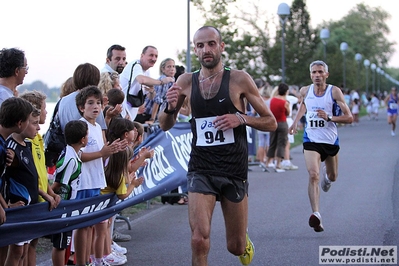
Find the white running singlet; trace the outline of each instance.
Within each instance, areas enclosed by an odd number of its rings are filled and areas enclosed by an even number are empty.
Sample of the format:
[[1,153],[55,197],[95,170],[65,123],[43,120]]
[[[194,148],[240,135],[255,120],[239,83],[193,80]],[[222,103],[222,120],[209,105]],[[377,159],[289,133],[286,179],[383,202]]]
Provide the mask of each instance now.
[[332,96],[332,85],[328,85],[325,92],[322,96],[317,96],[314,92],[314,87],[312,83],[309,88],[306,96],[304,100],[305,105],[307,110],[306,115],[306,122],[304,136],[302,141],[307,142],[324,143],[334,145],[338,145],[338,134],[337,127],[335,122],[328,122],[324,119],[317,116],[317,110],[324,110],[328,116],[333,116],[333,108],[334,100]]

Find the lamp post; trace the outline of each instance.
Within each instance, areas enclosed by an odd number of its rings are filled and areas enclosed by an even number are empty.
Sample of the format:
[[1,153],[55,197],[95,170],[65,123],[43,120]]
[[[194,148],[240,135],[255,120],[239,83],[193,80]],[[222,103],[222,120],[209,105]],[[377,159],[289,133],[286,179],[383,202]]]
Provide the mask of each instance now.
[[376,68],[377,76],[377,88],[379,92],[380,90],[380,77],[381,71],[380,67],[378,67]]
[[322,41],[324,48],[323,50],[324,60],[326,63],[326,48],[327,40],[329,39],[330,35],[330,33],[328,29],[327,28],[323,28],[320,32],[320,37]]
[[357,89],[359,89],[360,85],[360,63],[362,59],[362,55],[360,53],[356,53],[355,56],[355,60],[356,60],[358,64],[357,75]]
[[280,3],[278,7],[278,9],[277,14],[279,15],[281,24],[282,24],[282,57],[281,61],[282,63],[282,82],[285,82],[285,53],[284,55],[285,49],[285,39],[284,41],[285,35],[285,24],[290,13],[290,7],[285,3]]
[[347,88],[346,87],[346,53],[348,49],[348,44],[346,42],[342,42],[340,45],[340,49],[342,53],[344,58],[343,63],[343,89]]
[[370,65],[370,61],[367,59],[365,59],[363,63],[366,69],[366,93],[367,97],[369,95],[368,80],[368,69]]
[[373,94],[375,91],[375,76],[376,64],[372,63],[370,67],[373,73],[372,74],[372,82]]
[[187,0],[187,43],[186,60],[186,64],[187,72],[191,72],[191,56],[190,52],[191,48],[190,37],[190,0]]

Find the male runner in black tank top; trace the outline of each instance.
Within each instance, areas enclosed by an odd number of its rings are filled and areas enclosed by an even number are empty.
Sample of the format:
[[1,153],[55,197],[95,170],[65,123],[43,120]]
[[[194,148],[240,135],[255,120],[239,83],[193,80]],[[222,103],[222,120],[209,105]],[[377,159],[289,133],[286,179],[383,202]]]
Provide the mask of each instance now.
[[[224,66],[220,59],[225,45],[221,38],[220,32],[215,27],[205,26],[197,31],[194,36],[194,51],[202,66],[201,70],[193,73],[186,73],[180,76],[177,81],[168,91],[166,95],[166,103],[162,108],[159,116],[160,126],[163,130],[168,130],[175,124],[178,112],[187,96],[192,111],[191,128],[193,133],[192,148],[188,169],[189,222],[191,227],[192,265],[208,265],[207,259],[210,247],[210,236],[212,216],[216,201],[220,201],[226,225],[227,248],[229,252],[239,257],[242,264],[247,266],[251,263],[254,253],[254,247],[247,234],[248,202],[248,182],[247,178],[248,160],[248,149],[246,135],[246,125],[262,131],[274,131],[277,126],[276,120],[260,96],[252,77],[243,71],[230,69]],[[260,116],[256,117],[245,117],[245,97]]]

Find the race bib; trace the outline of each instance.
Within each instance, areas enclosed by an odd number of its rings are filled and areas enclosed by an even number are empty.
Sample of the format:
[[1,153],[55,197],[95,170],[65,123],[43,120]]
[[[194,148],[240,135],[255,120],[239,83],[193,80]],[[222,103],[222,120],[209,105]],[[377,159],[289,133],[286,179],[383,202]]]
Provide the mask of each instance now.
[[396,103],[389,103],[389,109],[395,110],[398,109],[398,104]]
[[195,118],[196,124],[197,139],[196,146],[216,146],[230,144],[235,142],[233,129],[229,129],[225,131],[218,130],[214,127],[213,122],[217,117],[208,117],[206,118]]
[[306,115],[307,127],[310,128],[322,128],[327,127],[328,123],[325,119],[318,117],[317,112],[312,112],[308,111]]

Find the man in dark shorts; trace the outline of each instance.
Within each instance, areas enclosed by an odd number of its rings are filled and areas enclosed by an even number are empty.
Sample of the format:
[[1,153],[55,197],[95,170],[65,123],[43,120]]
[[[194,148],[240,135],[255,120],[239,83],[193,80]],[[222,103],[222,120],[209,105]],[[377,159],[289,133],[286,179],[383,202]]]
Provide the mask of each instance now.
[[[251,76],[243,71],[226,68],[221,61],[221,56],[225,46],[219,31],[215,27],[205,26],[197,31],[194,36],[194,51],[202,66],[200,70],[193,73],[182,74],[166,94],[166,99],[159,115],[160,127],[164,130],[168,130],[175,124],[178,113],[187,97],[192,111],[191,128],[193,135],[191,151],[188,167],[188,195],[189,221],[191,229],[192,266],[208,265],[208,256],[210,245],[211,222],[216,200],[220,201],[226,228],[227,248],[229,252],[239,257],[242,264],[247,266],[251,263],[254,252],[254,247],[247,234],[248,220],[248,144],[246,136],[246,125],[262,131],[274,131],[277,125],[276,121],[269,108],[265,105]],[[260,117],[245,116],[245,97]],[[215,262],[211,264],[221,264]]]
[[336,181],[338,173],[338,160],[339,144],[338,133],[336,123],[352,123],[353,119],[351,112],[345,101],[344,96],[340,88],[326,83],[326,80],[329,76],[327,64],[322,61],[315,61],[310,64],[310,74],[313,84],[301,88],[300,93],[304,100],[302,102],[294,122],[289,129],[289,134],[295,134],[297,131],[297,124],[300,118],[306,113],[306,123],[303,138],[303,143],[305,159],[309,177],[308,193],[312,210],[313,212],[309,219],[309,224],[316,232],[320,232],[324,231],[321,220],[321,216],[319,212],[319,200],[320,196],[319,185],[319,174],[321,163],[326,162],[322,168],[321,183],[321,187],[326,193],[330,188],[332,182]]

